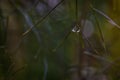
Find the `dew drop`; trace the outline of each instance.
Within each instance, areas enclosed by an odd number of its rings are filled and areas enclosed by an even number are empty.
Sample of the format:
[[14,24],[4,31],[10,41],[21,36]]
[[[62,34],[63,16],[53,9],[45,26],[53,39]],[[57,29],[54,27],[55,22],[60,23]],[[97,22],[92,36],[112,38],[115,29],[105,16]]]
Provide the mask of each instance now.
[[79,27],[75,25],[75,26],[72,30],[72,32],[78,32],[76,33],[80,32],[80,28]]

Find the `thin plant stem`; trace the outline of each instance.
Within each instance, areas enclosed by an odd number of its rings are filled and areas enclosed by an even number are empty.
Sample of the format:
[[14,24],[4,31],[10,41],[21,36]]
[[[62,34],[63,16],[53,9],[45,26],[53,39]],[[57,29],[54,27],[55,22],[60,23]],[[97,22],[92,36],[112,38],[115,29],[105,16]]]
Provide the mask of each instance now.
[[75,13],[76,17],[76,21],[78,21],[78,0],[76,0],[76,4],[75,2],[76,6],[76,15]]
[[96,16],[95,11],[94,14],[96,22],[100,35],[103,47],[106,54],[108,54],[107,48],[105,42],[104,36],[102,31],[98,20]]
[[[62,0],[53,8],[44,16],[43,17],[43,18],[39,20],[35,23],[36,24],[32,26],[36,26],[45,20],[57,7],[63,2],[65,1],[63,0]],[[33,27],[30,28],[26,31],[23,33],[23,36],[27,34],[31,31]]]
[[[33,27],[35,27],[47,18],[59,5],[62,5],[60,4],[64,2],[64,0],[61,0],[58,4],[47,13],[43,18],[39,20],[32,26],[31,27],[31,28],[30,28],[21,35],[21,39],[18,41],[18,45],[13,52],[14,53],[16,53],[18,50],[22,42],[27,34],[30,33]],[[13,1],[10,0],[11,3],[14,4]]]

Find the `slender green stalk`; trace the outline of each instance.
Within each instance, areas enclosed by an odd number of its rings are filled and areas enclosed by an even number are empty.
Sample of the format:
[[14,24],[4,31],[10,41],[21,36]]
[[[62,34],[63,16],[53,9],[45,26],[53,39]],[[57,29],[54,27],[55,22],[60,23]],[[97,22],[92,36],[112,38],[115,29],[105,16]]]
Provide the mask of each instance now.
[[107,48],[105,43],[104,36],[102,31],[98,20],[96,16],[95,12],[94,10],[94,14],[96,22],[100,35],[103,47],[106,54],[108,54]]

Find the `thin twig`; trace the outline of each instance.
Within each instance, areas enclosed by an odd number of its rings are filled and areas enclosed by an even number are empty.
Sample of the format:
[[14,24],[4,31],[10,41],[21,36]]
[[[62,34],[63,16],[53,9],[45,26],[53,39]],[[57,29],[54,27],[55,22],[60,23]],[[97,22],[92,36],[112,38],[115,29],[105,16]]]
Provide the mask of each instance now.
[[[51,51],[55,52],[56,52],[56,51],[64,42],[69,36],[70,35],[72,31],[71,32],[71,27],[69,31],[68,29],[68,31],[65,36],[64,36],[62,40],[60,40],[59,44]],[[74,27],[73,25],[72,29]]]
[[88,44],[93,50],[96,54],[100,54],[95,48],[89,39],[87,38],[83,35],[84,39],[88,42]]
[[96,55],[87,51],[85,51],[84,54],[91,56],[103,62],[110,62],[108,63],[112,62],[104,57]]
[[[32,26],[36,26],[46,19],[57,7],[65,0],[62,0],[53,8],[41,19],[36,22],[35,25]],[[34,27],[29,28],[26,32],[25,31],[22,35],[24,36],[29,33],[32,29]]]

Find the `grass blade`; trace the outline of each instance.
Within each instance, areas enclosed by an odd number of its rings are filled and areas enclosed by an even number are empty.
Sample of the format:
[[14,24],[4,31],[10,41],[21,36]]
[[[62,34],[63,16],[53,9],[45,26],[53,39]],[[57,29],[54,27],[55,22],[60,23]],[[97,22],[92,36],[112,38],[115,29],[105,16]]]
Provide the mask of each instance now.
[[120,26],[112,19],[107,15],[101,11],[93,7],[91,7],[94,11],[98,13],[107,19],[108,22],[119,29],[120,29]]
[[108,54],[107,48],[105,42],[104,35],[101,29],[99,22],[95,13],[96,12],[97,12],[102,15],[107,19],[109,20],[107,21],[112,21],[112,19],[102,12],[92,7],[92,8],[94,11],[93,15],[95,16],[96,23],[99,31],[102,43],[102,45],[106,54]]

